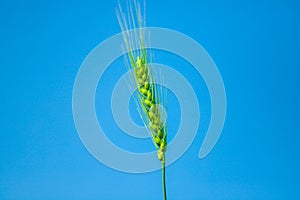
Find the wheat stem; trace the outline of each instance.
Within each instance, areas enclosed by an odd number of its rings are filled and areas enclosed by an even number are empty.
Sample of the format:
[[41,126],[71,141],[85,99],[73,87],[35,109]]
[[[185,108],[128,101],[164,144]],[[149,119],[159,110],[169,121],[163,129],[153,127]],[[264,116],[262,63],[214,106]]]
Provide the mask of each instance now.
[[167,200],[166,187],[165,172],[165,161],[160,162],[162,163],[162,184],[163,196],[164,200]]

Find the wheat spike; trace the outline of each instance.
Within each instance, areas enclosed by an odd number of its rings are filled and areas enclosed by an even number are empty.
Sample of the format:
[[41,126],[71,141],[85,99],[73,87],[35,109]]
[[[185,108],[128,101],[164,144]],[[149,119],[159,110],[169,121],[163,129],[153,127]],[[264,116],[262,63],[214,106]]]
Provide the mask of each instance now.
[[[150,133],[156,148],[159,160],[163,162],[165,158],[164,154],[167,146],[167,126],[166,121],[163,117],[162,102],[162,86],[155,84],[153,73],[149,66],[149,60],[151,60],[150,54],[145,47],[145,35],[142,29],[144,25],[142,19],[141,12],[139,4],[135,2],[135,11],[130,3],[129,8],[127,19],[125,14],[124,14],[120,5],[117,14],[120,26],[122,30],[123,37],[130,62],[129,70],[134,71],[131,75],[131,84],[137,89],[135,92],[137,98],[136,102],[141,116]],[[130,32],[129,29],[134,28],[137,23],[138,25],[139,31],[136,31]],[[133,17],[135,12],[137,20]],[[138,35],[134,33],[138,32],[140,34]],[[132,49],[140,49],[136,51]]]

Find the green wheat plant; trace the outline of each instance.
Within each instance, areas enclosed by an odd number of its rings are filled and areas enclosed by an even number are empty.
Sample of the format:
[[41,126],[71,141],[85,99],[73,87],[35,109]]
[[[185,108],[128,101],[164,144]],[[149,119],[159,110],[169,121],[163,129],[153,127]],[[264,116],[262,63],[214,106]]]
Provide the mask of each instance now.
[[[167,199],[166,191],[165,170],[165,154],[167,147],[167,130],[168,128],[166,120],[166,90],[159,84],[155,84],[155,79],[156,81],[158,76],[157,69],[149,67],[153,57],[150,51],[146,47],[146,34],[143,28],[145,27],[145,6],[143,11],[144,16],[142,16],[141,8],[138,2],[134,1],[133,5],[130,2],[127,6],[127,13],[123,12],[122,8],[120,4],[117,10],[117,16],[122,32],[123,39],[125,44],[125,49],[127,53],[128,61],[126,65],[130,73],[131,80],[130,81],[131,86],[135,89],[136,104],[140,115],[150,135],[156,150],[158,158],[162,165],[162,187],[164,200]],[[161,74],[160,78],[162,78]]]

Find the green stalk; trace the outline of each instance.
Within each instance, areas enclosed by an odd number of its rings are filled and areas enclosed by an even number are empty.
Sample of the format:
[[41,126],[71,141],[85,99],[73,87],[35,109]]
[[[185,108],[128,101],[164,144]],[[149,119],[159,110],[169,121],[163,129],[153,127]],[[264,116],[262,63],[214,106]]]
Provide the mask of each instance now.
[[164,160],[160,163],[162,163],[162,184],[163,194],[164,200],[167,200],[166,188],[165,173],[165,161]]

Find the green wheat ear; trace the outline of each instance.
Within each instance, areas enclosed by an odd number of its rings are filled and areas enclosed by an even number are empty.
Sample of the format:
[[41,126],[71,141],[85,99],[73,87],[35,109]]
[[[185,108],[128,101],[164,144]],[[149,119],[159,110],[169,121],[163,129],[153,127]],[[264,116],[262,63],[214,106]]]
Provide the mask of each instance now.
[[[145,27],[145,21],[142,17],[140,6],[136,1],[134,5],[130,4],[128,6],[128,10],[127,15],[123,13],[120,3],[117,12],[118,20],[120,25],[128,57],[129,63],[128,69],[131,73],[131,84],[135,89],[136,102],[140,115],[150,134],[156,149],[158,158],[162,164],[162,178],[164,198],[166,200],[165,171],[165,154],[167,147],[167,125],[163,108],[166,108],[165,96],[165,91],[161,85],[155,83],[154,71],[158,71],[149,67],[150,62],[153,58],[150,52],[146,48],[145,33],[143,27]],[[130,29],[134,29],[139,28],[134,31],[129,31]]]

